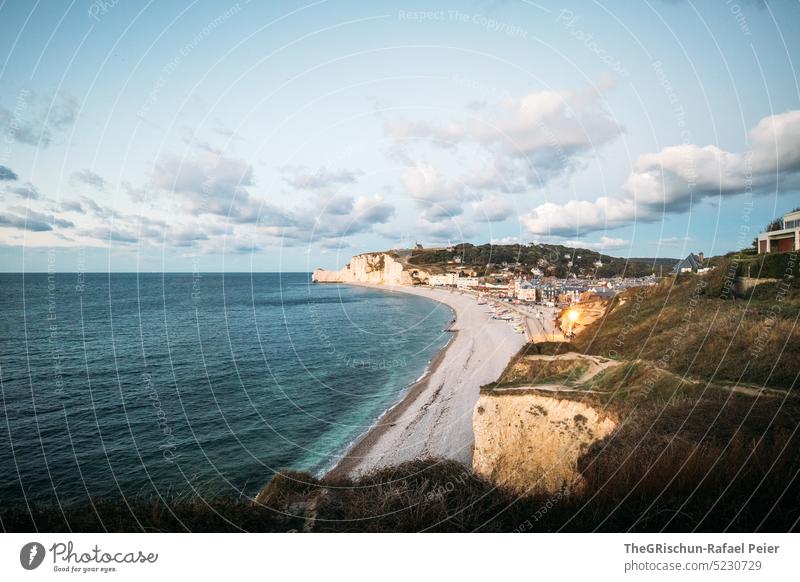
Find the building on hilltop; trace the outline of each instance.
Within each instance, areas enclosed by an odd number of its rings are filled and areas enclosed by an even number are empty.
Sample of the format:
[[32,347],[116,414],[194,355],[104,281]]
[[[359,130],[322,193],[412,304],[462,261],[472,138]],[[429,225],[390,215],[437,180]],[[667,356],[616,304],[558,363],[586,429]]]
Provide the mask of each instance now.
[[795,210],[784,215],[783,218],[778,220],[780,229],[763,232],[758,235],[757,246],[759,254],[781,252],[792,252],[800,249],[800,210]]
[[682,273],[695,272],[703,268],[704,259],[704,255],[701,251],[699,254],[690,253],[687,257],[677,263],[672,270],[672,274],[674,275]]

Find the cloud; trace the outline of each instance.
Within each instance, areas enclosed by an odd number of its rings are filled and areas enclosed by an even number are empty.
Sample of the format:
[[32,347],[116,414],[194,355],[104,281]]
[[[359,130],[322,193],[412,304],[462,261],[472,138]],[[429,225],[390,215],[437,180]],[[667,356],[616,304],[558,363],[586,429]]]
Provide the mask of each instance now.
[[188,227],[183,227],[173,231],[168,229],[168,236],[167,240],[173,245],[177,247],[188,247],[193,246],[199,242],[209,240],[209,235],[205,232],[196,228]]
[[75,225],[71,221],[55,217],[55,215],[42,213],[29,209],[21,208],[17,207],[10,210],[20,213],[25,213],[29,219],[40,221],[46,221],[55,226],[61,228],[73,228]]
[[607,83],[602,83],[595,87],[581,91],[544,91],[534,92],[517,99],[507,99],[491,108],[487,117],[481,119],[471,118],[443,123],[423,121],[393,121],[384,123],[385,133],[398,142],[412,142],[422,140],[457,153],[457,148],[462,145],[477,146],[491,155],[491,161],[476,173],[462,177],[459,181],[472,188],[512,191],[541,187],[554,178],[580,166],[580,159],[619,136],[624,129],[609,115],[603,104],[603,91],[611,86]]
[[464,207],[464,201],[467,195],[463,187],[452,181],[445,180],[434,166],[427,162],[420,162],[407,168],[401,173],[400,180],[406,191],[415,204],[421,211],[421,217],[426,221],[433,222],[462,215]]
[[340,239],[324,240],[320,245],[323,249],[340,251],[351,247],[346,240]]
[[157,163],[151,180],[155,187],[176,193],[183,201],[185,210],[194,215],[209,214],[224,216],[239,223],[254,222],[258,219],[259,204],[251,199],[246,187],[253,185],[253,173],[252,166],[243,160],[216,154],[208,153],[198,158],[182,159],[176,156],[167,156]]
[[11,208],[9,212],[0,214],[0,227],[13,228],[37,232],[51,231],[54,227],[67,228],[71,228],[75,225],[68,220],[58,219],[51,215],[49,216],[29,209],[21,208]]
[[435,242],[461,242],[469,239],[477,234],[476,228],[470,223],[465,222],[458,217],[454,217],[443,220],[435,221],[429,221],[423,218],[418,221],[416,231],[423,240],[429,240]]
[[407,192],[415,202],[426,203],[435,203],[441,200],[450,198],[458,194],[457,188],[451,183],[446,182],[434,166],[426,162],[420,162],[415,165],[407,168],[401,174],[400,179]]
[[313,171],[309,170],[303,166],[288,166],[283,168],[284,176],[284,181],[288,184],[298,189],[316,190],[333,187],[338,185],[355,184],[363,173],[361,170],[348,170],[344,169],[334,170],[328,170],[323,167]]
[[640,155],[618,196],[600,197],[593,201],[571,200],[562,204],[546,203],[537,207],[522,218],[523,225],[533,234],[575,235],[624,226],[638,221],[649,222],[659,220],[664,214],[684,212],[706,197],[733,196],[747,192],[762,194],[791,191],[800,188],[800,111],[790,111],[762,119],[748,134],[752,150],[741,153],[728,152],[712,145],[702,147],[690,144],[666,147],[657,153]]
[[263,233],[280,239],[283,245],[288,241],[320,241],[351,236],[371,230],[373,226],[388,222],[395,212],[395,207],[380,196],[375,196],[359,196],[353,200],[350,211],[343,214],[326,212],[325,208],[300,206],[289,210],[274,208],[274,212],[279,212],[279,221],[274,220],[274,217],[258,221]]
[[99,190],[105,189],[106,182],[103,177],[88,169],[77,172],[71,173],[71,181],[80,183],[91,186]]
[[[604,108],[602,92],[613,84],[604,82],[601,86],[581,91],[541,91],[480,108],[481,118],[475,116],[443,122],[415,121],[387,121],[384,126],[386,134],[394,140],[393,151],[404,151],[402,158],[408,165],[400,176],[401,185],[421,212],[420,217],[426,233],[438,239],[463,238],[466,228],[463,221],[453,221],[471,203],[474,222],[502,222],[513,215],[515,206],[498,194],[525,192],[543,186],[552,180],[582,166],[595,149],[619,137],[623,130]],[[445,177],[441,168],[430,161],[446,154],[452,165],[471,168],[454,177]],[[415,160],[408,150],[425,145],[435,150],[424,158]],[[433,224],[445,220],[441,227]]]
[[322,194],[317,198],[319,206],[325,214],[339,215],[344,215],[348,214],[352,211],[354,203],[354,198],[350,195],[340,194]]
[[130,183],[124,180],[121,185],[130,199],[135,202],[144,202],[147,198],[149,193],[146,188],[139,187],[135,187]]
[[0,165],[0,181],[15,181],[18,179],[18,175],[8,167]]
[[600,240],[595,242],[579,240],[569,240],[564,243],[568,246],[600,251],[609,250],[617,250],[630,246],[630,240],[609,237],[604,235],[600,237]]
[[229,127],[220,119],[216,118],[213,125],[212,130],[215,133],[231,141],[238,141],[247,142],[248,140]]
[[23,184],[9,189],[8,191],[23,199],[36,200],[43,198],[41,194],[38,190],[31,182],[26,182]]
[[80,202],[76,200],[66,200],[61,202],[61,210],[66,211],[70,211],[82,213],[84,212],[84,209]]
[[129,243],[137,243],[139,239],[136,234],[124,226],[115,224],[113,225],[101,226],[79,231],[78,234],[89,237],[108,242]]
[[50,222],[33,219],[27,219],[24,217],[8,213],[4,213],[0,215],[0,227],[14,228],[36,232],[49,231],[53,229]]
[[[292,245],[313,240],[322,241],[351,236],[371,230],[373,226],[386,223],[395,213],[395,207],[380,196],[352,196],[342,193],[320,192],[293,206],[282,206],[254,197],[251,193],[255,186],[252,167],[245,160],[214,153],[205,153],[186,159],[167,155],[156,163],[146,191],[123,182],[123,187],[133,199],[142,201],[146,198],[152,205],[153,217],[169,212],[169,223],[150,217],[124,216],[88,197],[62,202],[60,210],[81,213],[99,220],[102,226],[85,228],[80,234],[98,239],[132,243],[141,240],[156,245],[168,245],[178,248],[199,245],[206,251],[220,249],[222,237],[254,236],[258,251],[264,243]],[[180,205],[177,214],[169,199],[163,205],[159,194],[164,191],[172,193]],[[85,183],[100,183],[83,171],[77,179]],[[243,231],[244,225],[252,225],[253,231]],[[113,227],[107,226],[113,217]]]
[[496,196],[477,202],[472,203],[473,215],[473,219],[478,222],[485,222],[489,223],[502,222],[509,218],[514,212],[514,208],[507,199]]
[[6,108],[0,107],[0,129],[11,139],[19,143],[41,147],[48,147],[56,136],[72,125],[76,118],[78,107],[77,99],[71,95],[64,93],[55,94],[47,97],[39,97],[31,91],[24,91],[19,94],[16,105],[13,111]]
[[657,244],[660,246],[673,247],[682,247],[691,242],[695,242],[695,239],[689,236],[680,237],[674,236],[669,237],[664,237],[659,240]]
[[387,202],[380,196],[376,195],[371,197],[362,196],[357,199],[353,206],[353,219],[358,223],[369,225],[385,223],[394,215],[395,210],[394,206]]
[[493,238],[489,241],[491,245],[510,245],[519,244],[519,238],[515,236],[507,236],[505,237],[497,238]]

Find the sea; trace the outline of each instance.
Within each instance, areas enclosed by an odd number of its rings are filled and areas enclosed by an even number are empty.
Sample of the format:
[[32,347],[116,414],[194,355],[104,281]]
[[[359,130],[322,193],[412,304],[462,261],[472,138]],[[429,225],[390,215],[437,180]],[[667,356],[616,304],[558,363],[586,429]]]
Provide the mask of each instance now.
[[297,469],[321,475],[403,395],[450,339],[451,309],[437,302],[411,295],[354,286],[312,283],[309,273],[60,273],[0,274],[0,502],[5,507],[47,503],[78,504],[91,499],[139,496],[253,496],[278,472]]

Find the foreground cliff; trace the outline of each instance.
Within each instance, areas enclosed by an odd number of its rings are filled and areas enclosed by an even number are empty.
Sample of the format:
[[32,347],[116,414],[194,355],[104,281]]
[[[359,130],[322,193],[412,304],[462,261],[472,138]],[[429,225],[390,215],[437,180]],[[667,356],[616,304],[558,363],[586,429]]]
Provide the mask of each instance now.
[[312,275],[312,281],[320,283],[364,283],[388,285],[411,285],[427,283],[429,272],[408,265],[398,255],[391,253],[367,253],[354,256],[349,264],[337,271],[331,271],[323,269],[316,269]]
[[516,358],[507,368],[496,384],[485,387],[482,391],[473,415],[475,442],[473,452],[473,469],[475,473],[506,489],[522,495],[537,492],[579,491],[584,485],[579,462],[592,445],[603,440],[617,428],[618,423],[601,404],[575,396],[592,394],[586,383],[616,363],[609,360],[570,353],[557,356],[529,355]]
[[514,394],[481,394],[474,416],[475,445],[473,455],[473,469],[475,473],[508,490],[518,493],[572,491],[582,488],[583,482],[578,463],[590,446],[608,436],[618,425],[601,409],[579,402],[532,393]]

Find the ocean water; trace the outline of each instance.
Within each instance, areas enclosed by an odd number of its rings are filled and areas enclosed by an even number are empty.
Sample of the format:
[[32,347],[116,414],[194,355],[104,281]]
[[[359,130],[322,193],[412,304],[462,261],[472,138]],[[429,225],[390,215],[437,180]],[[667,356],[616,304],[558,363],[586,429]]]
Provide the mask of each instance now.
[[289,468],[320,472],[327,468],[399,398],[450,338],[445,329],[453,315],[447,307],[423,298],[357,287],[311,284],[309,273],[184,274],[28,274],[0,274],[0,369],[2,417],[0,421],[0,502],[5,506],[46,501],[68,504],[92,498],[158,494],[245,495],[256,493],[275,472]]

